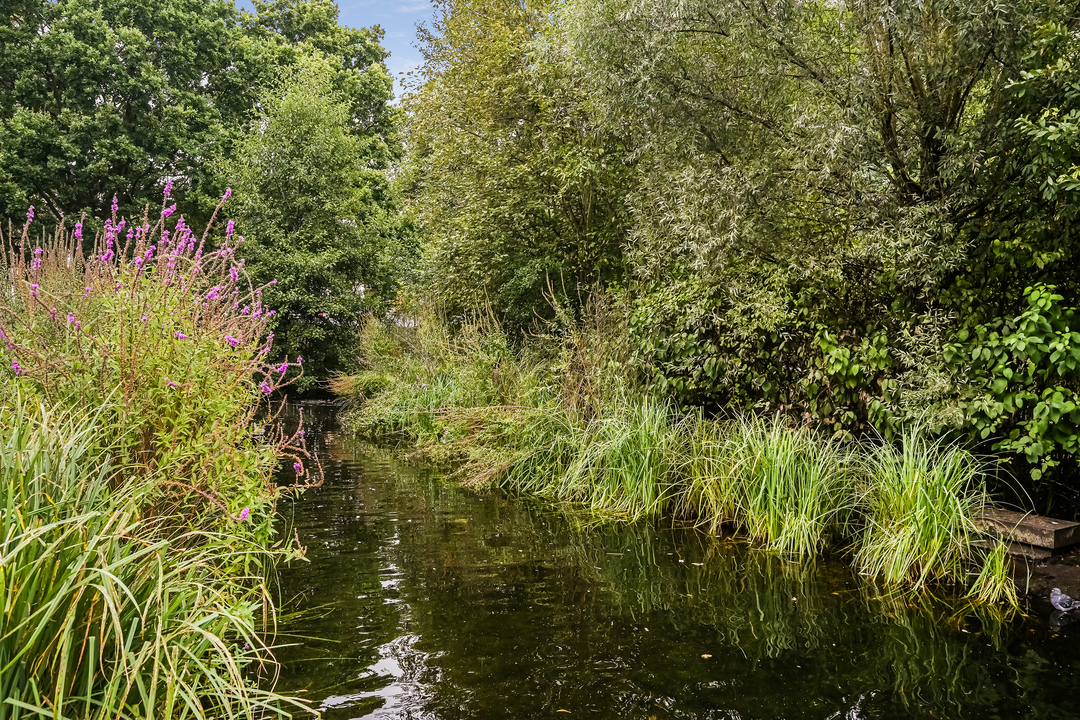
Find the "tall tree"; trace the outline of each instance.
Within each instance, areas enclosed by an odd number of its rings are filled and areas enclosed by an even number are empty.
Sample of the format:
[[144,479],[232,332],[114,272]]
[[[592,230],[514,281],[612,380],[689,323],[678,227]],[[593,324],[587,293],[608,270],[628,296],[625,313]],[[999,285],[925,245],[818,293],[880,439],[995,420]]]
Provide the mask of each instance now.
[[[275,309],[275,352],[291,357],[302,356],[308,379],[302,389],[328,373],[344,369],[352,359],[350,353],[362,313],[374,309],[393,289],[391,270],[384,260],[404,231],[394,212],[391,191],[385,168],[394,151],[377,131],[360,134],[354,123],[355,98],[339,90],[337,59],[317,52],[306,57],[260,98],[263,113],[239,144],[234,158],[220,167],[222,181],[232,185],[236,200],[228,208],[247,238],[241,250],[257,283],[275,282],[264,291],[267,307]],[[373,106],[389,102],[392,81],[379,64],[367,70],[376,93],[366,100]]]
[[386,136],[392,132],[390,113],[371,84],[381,82],[365,71],[382,63],[385,53],[379,46],[380,29],[344,29],[337,24],[337,6],[327,0],[283,0],[256,3],[257,14],[239,13],[231,0],[10,0],[0,11],[0,217],[19,217],[30,203],[57,219],[102,211],[116,194],[125,213],[139,213],[144,203],[158,200],[163,184],[171,179],[183,212],[205,217],[224,188],[214,184],[213,163],[230,155],[234,143],[256,113],[258,93],[312,46],[335,56],[337,87],[352,99],[352,122],[365,134],[375,128]]
[[616,137],[597,128],[587,108],[587,96],[557,28],[554,2],[547,0],[520,1],[443,0],[437,4],[438,21],[421,32],[423,63],[416,86],[405,101],[411,159],[407,166],[406,193],[426,238],[424,271],[429,286],[452,312],[488,302],[510,324],[524,325],[551,309],[544,297],[550,288],[577,297],[576,287],[622,279],[621,244],[629,218],[622,198],[630,172]]

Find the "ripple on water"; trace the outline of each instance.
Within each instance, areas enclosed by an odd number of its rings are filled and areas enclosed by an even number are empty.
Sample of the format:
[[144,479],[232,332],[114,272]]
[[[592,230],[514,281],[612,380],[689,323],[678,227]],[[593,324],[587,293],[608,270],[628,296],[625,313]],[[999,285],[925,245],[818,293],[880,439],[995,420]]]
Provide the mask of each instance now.
[[358,718],[484,719],[549,717],[632,718],[1063,718],[1076,716],[1074,700],[1080,690],[1080,626],[1055,626],[1036,613],[1001,626],[954,618],[950,608],[914,604],[882,596],[838,563],[797,564],[727,539],[649,526],[598,527],[577,524],[535,503],[464,491],[439,481],[430,472],[395,461],[391,454],[318,428],[333,425],[328,414],[306,409],[309,433],[326,471],[326,484],[282,508],[308,547],[308,562],[296,562],[280,571],[281,594],[304,613],[284,623],[282,641],[303,637],[303,643],[281,648],[282,674],[279,689],[309,697],[327,720]]

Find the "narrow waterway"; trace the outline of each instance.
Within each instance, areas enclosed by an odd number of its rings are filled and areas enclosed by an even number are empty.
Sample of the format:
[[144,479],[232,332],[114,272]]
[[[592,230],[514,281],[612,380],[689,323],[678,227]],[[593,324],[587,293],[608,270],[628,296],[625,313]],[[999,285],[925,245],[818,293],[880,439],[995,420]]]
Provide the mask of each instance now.
[[314,700],[327,720],[352,718],[511,719],[582,717],[599,719],[726,718],[1080,718],[1080,624],[1051,623],[1049,603],[1033,603],[1028,615],[1000,624],[971,615],[959,619],[949,606],[912,605],[882,596],[838,562],[795,563],[730,540],[662,526],[592,526],[533,501],[465,490],[338,431],[329,407],[304,406],[307,436],[325,471],[325,485],[281,506],[307,549],[306,561],[294,562],[280,572],[280,596],[295,615],[284,618],[278,638],[283,669],[277,689]]

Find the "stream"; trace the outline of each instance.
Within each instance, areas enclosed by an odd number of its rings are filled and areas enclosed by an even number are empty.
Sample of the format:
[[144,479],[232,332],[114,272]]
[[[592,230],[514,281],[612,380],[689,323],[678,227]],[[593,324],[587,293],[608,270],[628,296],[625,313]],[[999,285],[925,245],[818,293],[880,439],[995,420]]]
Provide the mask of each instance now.
[[[907,602],[884,594],[836,558],[802,563],[752,548],[735,539],[664,524],[598,525],[535,500],[461,489],[432,471],[397,459],[392,451],[349,437],[336,426],[331,405],[302,404],[308,443],[325,470],[325,484],[279,506],[307,550],[305,558],[280,569],[278,592],[285,610],[276,640],[282,668],[277,690],[311,699],[326,720],[367,718],[435,720],[586,717],[595,719],[1054,718],[1080,718],[1080,624],[1051,623],[1049,602],[1036,597],[1024,614],[1001,623],[990,614],[959,613],[956,603]],[[291,462],[280,481],[293,481]],[[295,405],[284,422],[298,422]]]

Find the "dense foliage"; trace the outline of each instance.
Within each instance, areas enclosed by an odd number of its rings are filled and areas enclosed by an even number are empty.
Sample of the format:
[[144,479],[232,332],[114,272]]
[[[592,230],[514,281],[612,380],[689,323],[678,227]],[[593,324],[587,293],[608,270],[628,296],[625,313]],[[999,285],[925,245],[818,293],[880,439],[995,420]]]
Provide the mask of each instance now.
[[629,219],[623,198],[629,178],[620,137],[595,125],[586,106],[587,91],[564,44],[558,42],[552,23],[556,4],[548,0],[530,0],[524,3],[480,0],[446,0],[437,4],[439,19],[421,35],[425,60],[413,94],[405,101],[411,154],[405,186],[428,246],[422,273],[424,290],[437,295],[453,315],[489,301],[501,316],[517,326],[527,326],[537,315],[550,316],[551,307],[544,295],[578,299],[577,287],[622,280],[624,267],[621,249]]
[[[352,345],[364,313],[380,308],[380,301],[396,288],[387,259],[394,257],[404,231],[401,220],[391,212],[394,203],[385,171],[394,151],[376,129],[362,133],[354,129],[349,97],[335,88],[336,71],[327,56],[315,55],[303,59],[295,70],[262,96],[263,115],[239,142],[234,159],[218,169],[237,194],[235,216],[246,233],[244,251],[254,278],[266,286],[266,301],[277,311],[275,351],[283,357],[305,357],[308,370],[319,378],[352,362]],[[390,99],[390,78],[379,68],[381,106]]]
[[122,212],[139,214],[146,202],[154,202],[170,177],[183,211],[205,224],[223,187],[214,186],[211,168],[216,159],[229,156],[236,139],[253,115],[260,90],[313,46],[333,55],[339,68],[338,86],[349,96],[356,122],[385,133],[390,125],[383,96],[373,87],[368,70],[385,59],[377,30],[348,30],[337,25],[337,6],[326,0],[281,0],[255,3],[256,15],[239,12],[229,0],[108,0],[103,2],[80,0],[14,0],[0,10],[0,217],[13,218],[32,204],[54,219],[92,214],[117,194]]
[[248,234],[251,275],[262,284],[278,279],[266,298],[281,310],[273,324],[280,337],[275,353],[311,359],[304,388],[345,363],[360,313],[373,310],[393,290],[392,261],[410,255],[404,243],[409,225],[396,216],[386,170],[400,151],[380,28],[354,29],[339,26],[337,5],[329,0],[256,0],[253,13],[239,11],[232,2],[113,0],[106,2],[23,0],[5,5],[6,24],[0,22],[0,217],[13,218],[35,204],[42,224],[85,222],[88,229],[103,222],[92,215],[116,193],[121,214],[138,215],[169,184],[179,208],[194,228],[204,228],[221,193],[232,186],[238,198],[236,214]]
[[0,304],[0,585],[0,718],[41,714],[89,717],[255,717],[282,705],[260,685],[259,669],[274,666],[261,631],[274,615],[264,577],[291,548],[275,540],[275,503],[284,491],[269,476],[281,456],[291,457],[300,486],[311,469],[301,439],[259,430],[267,420],[265,398],[282,384],[287,366],[269,363],[268,312],[236,256],[235,236],[211,252],[175,212],[166,190],[166,205],[158,216],[130,222],[113,213],[96,239],[82,238],[83,226],[34,242],[32,208],[20,236],[0,238],[0,270],[10,286]]
[[[1080,426],[1073,422],[1078,382],[1069,320],[1080,286],[1071,227],[1079,202],[1076,11],[1071,4],[1038,0],[937,0],[927,3],[849,2],[572,0],[560,6],[446,3],[442,21],[424,36],[430,53],[410,108],[420,178],[458,176],[461,181],[414,185],[413,204],[426,229],[427,288],[460,305],[490,303],[499,316],[516,324],[545,305],[545,282],[511,284],[502,263],[534,279],[558,271],[568,285],[602,283],[620,291],[639,365],[652,386],[686,404],[790,414],[840,437],[857,437],[875,429],[891,439],[916,420],[999,450],[1042,503],[1077,489],[1063,480],[1076,466]],[[552,223],[567,204],[566,192],[576,201],[604,197],[604,254],[612,275],[567,273],[579,244],[552,247]],[[578,141],[547,130],[552,104],[536,98],[572,98],[577,115],[560,125],[590,137],[588,187],[536,181],[574,176],[544,158],[583,157]],[[436,149],[429,144],[439,122],[455,129]]]

